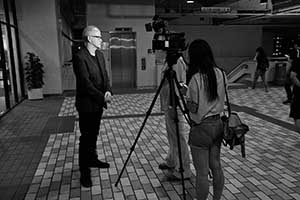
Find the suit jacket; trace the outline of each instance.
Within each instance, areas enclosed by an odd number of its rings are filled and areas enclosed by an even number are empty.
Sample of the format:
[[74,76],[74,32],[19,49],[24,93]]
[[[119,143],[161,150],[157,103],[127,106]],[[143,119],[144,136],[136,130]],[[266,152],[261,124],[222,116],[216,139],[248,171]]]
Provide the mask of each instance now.
[[104,55],[98,49],[96,52],[96,61],[84,46],[73,58],[73,68],[76,78],[76,96],[75,105],[78,112],[96,112],[103,108],[107,108],[107,105],[104,99],[104,95],[106,91],[112,92],[107,73],[105,65]]

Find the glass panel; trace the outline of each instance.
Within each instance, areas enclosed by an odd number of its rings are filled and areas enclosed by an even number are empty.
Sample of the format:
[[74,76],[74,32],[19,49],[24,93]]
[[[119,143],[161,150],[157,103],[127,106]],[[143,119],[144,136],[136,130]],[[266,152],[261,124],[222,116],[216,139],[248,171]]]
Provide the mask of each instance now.
[[22,99],[21,88],[21,84],[19,68],[19,64],[17,50],[16,41],[16,37],[15,28],[11,28],[12,38],[13,48],[14,62],[15,66],[13,67],[15,67],[15,71],[17,90],[18,100],[20,101]]
[[7,0],[8,2],[9,13],[9,17],[10,25],[14,25],[13,15],[12,2],[11,0]]
[[[1,38],[0,44],[0,48],[1,52],[0,57],[1,61],[0,72],[0,115],[1,115],[6,111],[4,110],[9,109],[5,106],[7,106],[6,102],[5,83],[7,83],[7,79],[5,77],[7,74],[5,68],[6,70],[6,58],[8,54],[6,50],[4,50],[4,45],[3,41],[4,35],[3,33]],[[2,27],[5,26],[1,24],[1,29],[0,33],[2,33]]]
[[[6,110],[5,95],[4,85],[3,72],[3,66],[0,66],[0,115]],[[1,58],[1,53],[0,56]],[[1,60],[2,62],[2,57]],[[1,42],[0,44],[1,46]]]
[[8,39],[7,30],[6,26],[1,26],[2,28],[2,34],[4,48],[6,59],[6,68],[8,76],[7,82],[8,80],[9,94],[8,94],[10,97],[10,104],[11,106],[15,105],[16,102],[15,101],[13,88],[12,75],[12,68],[10,56],[10,52]]
[[0,21],[5,21],[3,22],[7,21],[5,19],[5,15],[3,2],[4,1],[0,0]]
[[[6,1],[8,6],[8,10],[9,20],[10,25],[14,25],[13,15],[12,2],[13,1],[8,0],[4,0],[5,1]],[[6,19],[5,13],[5,10],[3,0],[2,0],[0,0],[0,20],[4,22],[5,22],[9,21]]]

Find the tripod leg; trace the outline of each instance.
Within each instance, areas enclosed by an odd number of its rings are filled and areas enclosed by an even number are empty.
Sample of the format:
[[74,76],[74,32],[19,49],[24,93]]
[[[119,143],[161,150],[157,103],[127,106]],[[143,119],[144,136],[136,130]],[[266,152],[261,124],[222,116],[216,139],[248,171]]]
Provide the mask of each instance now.
[[161,82],[160,83],[159,88],[158,88],[150,106],[147,112],[141,127],[140,128],[138,133],[132,146],[131,146],[129,155],[128,155],[123,167],[117,180],[115,184],[115,186],[116,188],[118,184],[124,171],[126,166],[128,162],[130,157],[134,150],[138,140],[140,136],[148,118],[149,117],[157,99],[164,82],[167,76],[167,74],[165,73]]
[[180,169],[182,185],[183,195],[183,199],[185,200],[186,198],[185,190],[184,177],[184,173],[183,164],[181,147],[180,138],[179,127],[178,122],[179,122],[178,118],[177,107],[179,103],[179,100],[176,100],[176,98],[174,80],[176,80],[176,75],[175,71],[171,68],[170,67],[168,79],[170,90],[170,106],[172,107],[174,114],[174,120],[176,127],[177,142],[179,158]]

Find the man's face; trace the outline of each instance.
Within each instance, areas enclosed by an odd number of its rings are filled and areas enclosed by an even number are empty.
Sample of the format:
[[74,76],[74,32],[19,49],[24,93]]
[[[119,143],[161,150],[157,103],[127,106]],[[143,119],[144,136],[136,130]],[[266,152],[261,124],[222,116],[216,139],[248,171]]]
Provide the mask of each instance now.
[[101,31],[98,29],[94,29],[89,33],[88,38],[89,36],[89,42],[96,47],[100,49],[101,48],[102,38]]

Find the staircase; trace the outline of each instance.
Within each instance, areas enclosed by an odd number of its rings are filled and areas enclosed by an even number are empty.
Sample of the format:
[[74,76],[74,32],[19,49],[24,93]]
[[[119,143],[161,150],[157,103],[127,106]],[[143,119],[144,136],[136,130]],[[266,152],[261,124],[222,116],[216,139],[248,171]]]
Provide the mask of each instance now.
[[241,79],[248,80],[252,80],[256,67],[256,62],[253,60],[245,60],[243,61],[235,67],[234,67],[232,71],[229,72],[227,76],[229,84],[230,83],[236,83],[240,81]]

